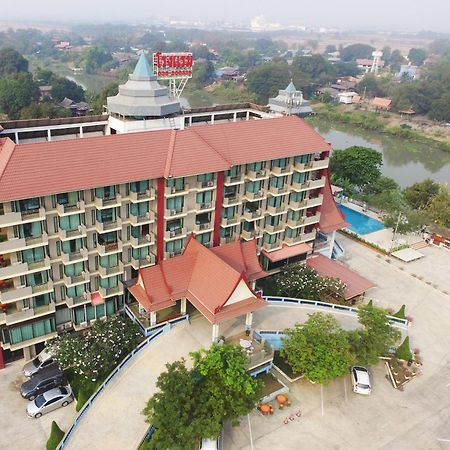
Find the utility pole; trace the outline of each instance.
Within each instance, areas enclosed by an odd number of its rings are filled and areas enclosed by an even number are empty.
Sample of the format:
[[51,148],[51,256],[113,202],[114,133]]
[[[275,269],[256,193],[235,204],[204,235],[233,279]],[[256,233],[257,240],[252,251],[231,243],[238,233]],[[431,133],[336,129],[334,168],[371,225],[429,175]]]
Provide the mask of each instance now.
[[389,254],[391,253],[394,245],[395,236],[396,236],[399,224],[401,219],[402,214],[400,211],[398,217],[396,224],[393,234],[391,245],[389,252]]

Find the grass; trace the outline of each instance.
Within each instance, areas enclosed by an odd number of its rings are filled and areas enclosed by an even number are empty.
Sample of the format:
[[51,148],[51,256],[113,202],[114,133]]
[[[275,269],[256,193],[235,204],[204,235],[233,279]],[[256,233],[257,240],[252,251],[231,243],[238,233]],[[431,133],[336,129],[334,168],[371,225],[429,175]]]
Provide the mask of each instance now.
[[68,380],[72,389],[74,395],[77,401],[76,410],[77,412],[80,411],[83,406],[90,397],[98,388],[104,380],[98,380],[93,382],[81,377],[74,372],[73,369],[67,369],[65,372]]
[[281,357],[280,352],[276,350],[274,355],[273,364],[276,366],[285,374],[291,379],[299,378],[302,374],[298,373],[294,373],[291,366],[289,364],[285,359]]
[[51,427],[51,432],[48,440],[46,445],[46,449],[49,450],[55,450],[58,446],[64,436],[65,433],[59,427],[55,421],[53,421]]

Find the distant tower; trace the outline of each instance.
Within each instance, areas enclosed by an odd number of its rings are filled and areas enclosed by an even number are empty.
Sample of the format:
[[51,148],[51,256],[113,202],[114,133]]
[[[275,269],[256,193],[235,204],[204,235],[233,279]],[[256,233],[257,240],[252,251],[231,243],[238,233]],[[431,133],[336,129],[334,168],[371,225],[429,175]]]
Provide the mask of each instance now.
[[383,53],[382,51],[375,51],[372,53],[373,59],[373,61],[372,66],[370,70],[370,72],[377,74],[378,74],[380,63]]

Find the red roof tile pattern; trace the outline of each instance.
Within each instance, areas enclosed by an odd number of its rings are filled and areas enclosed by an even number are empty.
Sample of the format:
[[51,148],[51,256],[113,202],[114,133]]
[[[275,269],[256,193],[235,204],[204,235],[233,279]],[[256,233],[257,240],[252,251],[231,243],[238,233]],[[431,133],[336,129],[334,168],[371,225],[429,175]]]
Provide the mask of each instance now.
[[73,191],[160,177],[177,177],[226,170],[234,165],[329,150],[330,146],[316,131],[299,117],[286,117],[193,127],[182,130],[165,130],[114,135],[68,140],[15,145],[9,138],[0,140],[0,202]]
[[346,284],[346,288],[344,292],[344,298],[347,300],[351,299],[366,292],[367,290],[376,286],[375,284],[353,271],[339,263],[320,254],[316,254],[308,258],[306,264],[317,272],[321,276],[334,278],[338,278]]
[[306,243],[301,243],[291,246],[284,245],[281,249],[269,252],[263,249],[262,252],[271,262],[276,262],[306,253],[310,252],[312,251],[312,247]]
[[349,224],[345,221],[345,217],[339,210],[336,205],[332,192],[331,185],[329,177],[329,173],[327,169],[326,174],[326,180],[325,185],[323,189],[323,201],[320,210],[320,219],[318,227],[323,233],[327,233],[347,227]]
[[[247,279],[252,279],[253,275],[260,277],[266,275],[262,270],[257,260],[255,244],[238,242],[222,246],[220,251],[208,249],[198,242],[191,236],[182,255],[162,262],[157,265],[139,270],[138,282],[128,288],[130,292],[148,312],[155,311],[174,305],[177,299],[185,297],[213,324],[266,306],[266,302],[260,298],[248,287],[249,297],[230,304],[226,304],[242,280],[247,284]],[[254,255],[249,257],[252,248]]]

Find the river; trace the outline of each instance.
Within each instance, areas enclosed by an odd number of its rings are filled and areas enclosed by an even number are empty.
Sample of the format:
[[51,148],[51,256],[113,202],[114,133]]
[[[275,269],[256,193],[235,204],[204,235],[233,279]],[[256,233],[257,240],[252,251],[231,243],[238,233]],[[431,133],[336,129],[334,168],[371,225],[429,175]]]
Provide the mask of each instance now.
[[374,148],[383,154],[382,174],[395,180],[401,187],[405,187],[428,178],[441,183],[450,183],[450,153],[443,151],[433,144],[423,144],[382,133],[361,129],[350,125],[334,123],[315,117],[307,120],[323,137],[332,144],[333,149],[344,149],[351,146],[362,146]]

